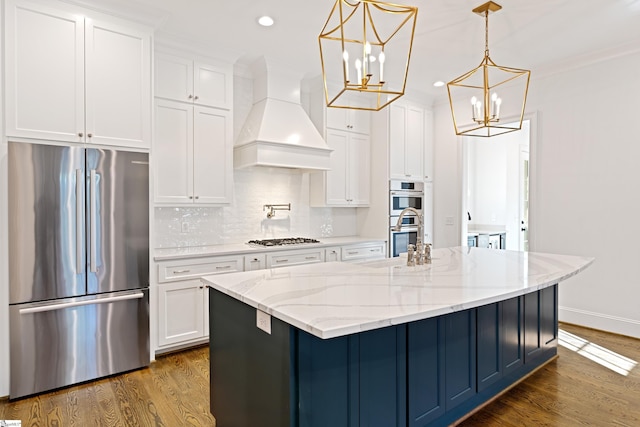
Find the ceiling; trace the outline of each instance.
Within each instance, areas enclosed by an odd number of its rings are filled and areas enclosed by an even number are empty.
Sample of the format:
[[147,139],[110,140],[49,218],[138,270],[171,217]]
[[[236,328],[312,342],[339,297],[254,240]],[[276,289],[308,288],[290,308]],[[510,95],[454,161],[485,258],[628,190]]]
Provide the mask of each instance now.
[[[318,36],[336,0],[127,0],[100,0],[99,5],[110,4],[114,7],[137,8],[156,28],[159,36],[178,38],[208,51],[215,57],[217,51],[233,52],[240,63],[249,63],[261,55],[288,65],[310,77],[321,73]],[[618,52],[640,49],[640,0],[497,0],[503,8],[489,17],[489,45],[492,59],[499,65],[530,69],[534,78],[539,75]],[[484,50],[484,19],[470,11],[485,0],[392,0],[393,3],[418,6],[418,16],[406,92],[415,91],[436,99],[446,94],[446,87],[434,88],[432,83],[438,80],[447,82],[480,64]],[[257,18],[265,14],[272,16],[276,23],[267,29],[256,24]]]

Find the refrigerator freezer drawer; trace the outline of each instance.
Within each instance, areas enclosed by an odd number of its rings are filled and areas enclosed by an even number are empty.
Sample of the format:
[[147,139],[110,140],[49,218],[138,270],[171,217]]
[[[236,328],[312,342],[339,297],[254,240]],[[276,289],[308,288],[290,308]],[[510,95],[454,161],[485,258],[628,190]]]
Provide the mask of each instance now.
[[10,398],[16,398],[38,393],[150,365],[149,341],[149,289],[141,290],[114,293],[97,296],[59,300],[45,304],[19,304],[10,306],[11,335],[10,340]]

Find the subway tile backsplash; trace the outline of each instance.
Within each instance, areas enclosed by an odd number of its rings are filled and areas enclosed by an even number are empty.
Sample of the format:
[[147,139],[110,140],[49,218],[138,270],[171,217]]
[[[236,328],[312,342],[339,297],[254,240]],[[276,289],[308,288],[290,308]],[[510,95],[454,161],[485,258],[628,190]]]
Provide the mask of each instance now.
[[[227,207],[155,207],[154,239],[156,248],[209,245],[246,242],[251,239],[260,239],[298,236],[315,238],[347,236],[356,235],[356,208],[314,208],[309,206],[309,174],[294,170],[274,168],[264,168],[257,167],[234,171],[234,190],[233,203]],[[274,218],[267,218],[262,205],[269,204],[287,204],[291,202],[291,211],[276,211]]]

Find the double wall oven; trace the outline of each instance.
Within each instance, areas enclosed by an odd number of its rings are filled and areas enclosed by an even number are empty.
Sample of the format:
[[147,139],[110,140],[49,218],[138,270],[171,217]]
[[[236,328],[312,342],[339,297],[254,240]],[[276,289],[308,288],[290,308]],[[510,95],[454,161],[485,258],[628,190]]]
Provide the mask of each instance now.
[[403,217],[401,230],[397,231],[393,230],[397,222],[402,211],[406,208],[411,207],[423,215],[424,201],[424,183],[398,180],[391,180],[389,186],[389,237],[390,257],[396,257],[403,252],[407,252],[408,244],[416,244],[418,233],[418,226],[419,222],[418,218],[414,213],[410,212]]

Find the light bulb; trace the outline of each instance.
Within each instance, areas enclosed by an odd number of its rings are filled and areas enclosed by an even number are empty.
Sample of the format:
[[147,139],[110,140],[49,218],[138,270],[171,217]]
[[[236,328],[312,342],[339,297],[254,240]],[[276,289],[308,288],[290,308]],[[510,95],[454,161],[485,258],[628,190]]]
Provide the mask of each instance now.
[[477,101],[477,99],[474,95],[471,99],[471,104],[475,106],[475,105]]
[[370,55],[371,51],[372,47],[371,49],[371,44],[368,42],[366,42],[365,45],[365,53],[368,55]]
[[347,51],[346,50],[344,51],[343,52],[344,68],[345,74],[345,78],[346,82],[349,82],[349,64],[348,66],[349,55]]
[[381,64],[382,64],[385,62],[386,56],[385,58],[385,53],[383,52],[382,51],[379,55],[378,59]]

